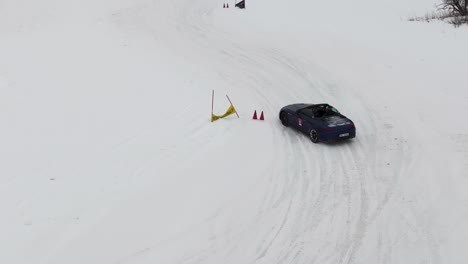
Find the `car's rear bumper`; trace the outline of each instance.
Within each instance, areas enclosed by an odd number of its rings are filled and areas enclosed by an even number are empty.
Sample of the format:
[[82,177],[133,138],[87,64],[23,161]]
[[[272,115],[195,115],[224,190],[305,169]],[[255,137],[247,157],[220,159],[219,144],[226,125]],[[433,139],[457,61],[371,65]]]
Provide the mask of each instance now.
[[335,141],[348,139],[355,138],[356,134],[356,129],[349,129],[345,130],[329,132],[323,132],[319,134],[319,140],[322,141]]

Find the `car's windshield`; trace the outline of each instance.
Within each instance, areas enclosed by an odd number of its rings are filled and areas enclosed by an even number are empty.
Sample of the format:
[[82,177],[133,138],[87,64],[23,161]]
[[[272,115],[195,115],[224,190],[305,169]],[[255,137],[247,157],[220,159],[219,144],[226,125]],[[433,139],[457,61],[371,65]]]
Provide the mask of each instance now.
[[330,105],[330,109],[333,113],[334,112],[338,114],[340,114],[340,112],[335,108],[331,106]]

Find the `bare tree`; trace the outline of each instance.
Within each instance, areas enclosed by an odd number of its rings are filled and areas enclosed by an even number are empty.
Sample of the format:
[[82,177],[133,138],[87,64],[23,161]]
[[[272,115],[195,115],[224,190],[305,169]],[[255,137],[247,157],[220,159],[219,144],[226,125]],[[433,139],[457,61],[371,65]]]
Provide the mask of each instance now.
[[438,7],[441,9],[447,10],[453,14],[451,15],[458,16],[467,16],[468,14],[468,0],[442,0],[442,4]]
[[419,16],[413,17],[408,20],[412,21],[424,21],[429,22],[433,20],[441,20],[450,23],[457,27],[463,24],[468,24],[468,0],[441,0],[442,3],[438,5],[438,11],[433,13],[427,14],[423,17]]

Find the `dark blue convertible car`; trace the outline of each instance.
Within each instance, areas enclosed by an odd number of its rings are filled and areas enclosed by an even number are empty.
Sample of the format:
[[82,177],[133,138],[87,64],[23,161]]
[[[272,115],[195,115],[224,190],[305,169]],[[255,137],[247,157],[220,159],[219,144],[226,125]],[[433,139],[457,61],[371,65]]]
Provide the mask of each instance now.
[[280,111],[279,117],[283,125],[292,127],[308,135],[313,143],[317,143],[321,141],[330,141],[354,138],[356,135],[356,129],[354,123],[335,108],[328,104],[294,104],[283,107]]

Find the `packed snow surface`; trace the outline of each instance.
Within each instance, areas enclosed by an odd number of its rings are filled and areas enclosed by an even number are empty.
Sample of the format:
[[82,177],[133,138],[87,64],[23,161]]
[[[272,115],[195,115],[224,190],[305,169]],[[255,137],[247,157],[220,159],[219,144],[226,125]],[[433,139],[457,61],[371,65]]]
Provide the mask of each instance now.
[[[407,18],[431,12],[437,2],[422,0],[347,1],[291,0],[246,0],[247,9],[223,8],[223,1],[213,0],[0,0],[0,264],[107,264],[156,263],[199,264],[406,263],[468,263],[468,85],[468,27],[455,28],[442,22],[423,23],[409,22]],[[329,103],[356,122],[357,138],[337,144],[313,144],[308,137],[283,126],[278,119],[279,108],[292,103]],[[232,116],[210,123],[211,91],[215,91],[214,112],[221,115],[228,107],[227,93],[241,117]],[[265,113],[265,121],[251,120],[254,110]]]

